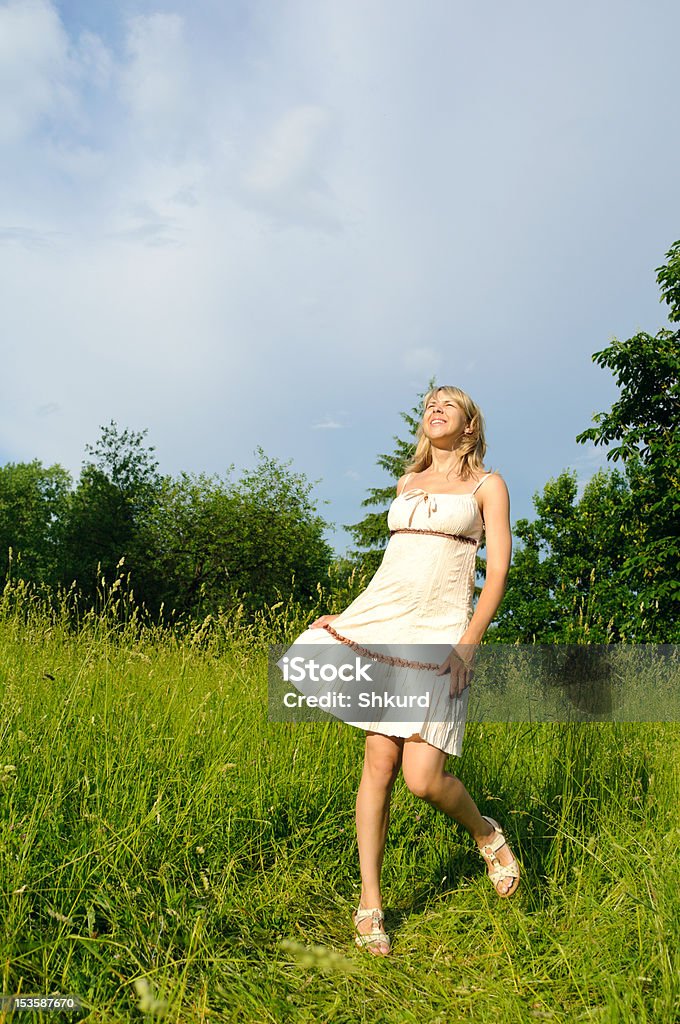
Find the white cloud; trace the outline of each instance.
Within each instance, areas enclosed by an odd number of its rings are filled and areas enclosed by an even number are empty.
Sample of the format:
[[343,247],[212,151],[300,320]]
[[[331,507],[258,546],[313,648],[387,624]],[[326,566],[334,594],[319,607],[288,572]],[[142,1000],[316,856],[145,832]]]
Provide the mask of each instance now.
[[338,429],[343,429],[343,425],[339,421],[335,420],[328,416],[324,421],[318,422],[312,425],[312,429],[318,430],[320,429],[325,430],[329,429],[333,430]]
[[282,222],[303,225],[333,232],[341,229],[342,217],[337,202],[326,176],[326,169],[330,160],[333,143],[333,119],[328,109],[318,105],[301,105],[286,110],[253,145],[255,154],[241,175],[242,196],[245,202]]
[[195,110],[194,99],[184,36],[184,21],[176,14],[156,14],[134,17],[129,21],[126,45],[126,61],[120,71],[121,95],[131,114],[135,140],[140,150],[149,153],[157,146],[167,147],[172,155],[183,152],[191,126],[198,127],[192,117]]
[[260,151],[251,168],[244,174],[244,185],[257,192],[279,192],[299,188],[312,188],[318,190],[323,187],[323,180],[319,172],[319,160],[323,152],[323,145],[329,122],[328,112],[319,106],[307,105],[288,110],[278,119],[260,147]]
[[48,402],[38,407],[36,414],[42,417],[53,416],[61,410],[57,402]]
[[107,169],[108,163],[106,151],[96,149],[89,145],[70,141],[68,143],[47,141],[44,147],[45,155],[54,170],[60,172],[68,179],[75,181],[99,180],[103,177]]
[[150,203],[146,201],[140,201],[129,205],[122,218],[125,224],[113,232],[112,236],[123,241],[140,242],[145,245],[157,246],[180,245],[182,229],[177,218],[163,214]]
[[115,64],[112,53],[105,45],[100,37],[89,31],[85,31],[80,34],[75,51],[78,64],[83,77],[99,89],[104,90],[111,84],[115,70]]
[[72,69],[68,52],[68,39],[54,7],[48,0],[11,0],[0,8],[0,92],[4,98],[0,108],[0,141],[6,144],[19,141],[33,132],[43,120],[52,116],[60,118],[73,109],[73,94],[71,90]]
[[37,230],[24,226],[8,226],[0,227],[0,245],[14,245],[29,248],[38,248],[52,244],[60,237],[60,233],[46,230]]

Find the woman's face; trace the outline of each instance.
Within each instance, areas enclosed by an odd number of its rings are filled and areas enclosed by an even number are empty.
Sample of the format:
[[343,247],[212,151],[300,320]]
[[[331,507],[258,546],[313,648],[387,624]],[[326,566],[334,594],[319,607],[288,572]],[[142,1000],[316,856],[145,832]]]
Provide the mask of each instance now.
[[465,428],[467,423],[465,414],[453,398],[440,389],[431,397],[425,408],[423,420],[423,430],[427,438],[438,447],[454,448]]

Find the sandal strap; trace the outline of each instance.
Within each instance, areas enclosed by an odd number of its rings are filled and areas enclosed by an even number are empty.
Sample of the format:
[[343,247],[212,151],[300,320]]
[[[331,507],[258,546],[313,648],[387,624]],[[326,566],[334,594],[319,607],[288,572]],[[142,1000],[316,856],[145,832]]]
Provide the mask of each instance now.
[[481,849],[485,851],[490,851],[489,855],[492,856],[505,845],[507,845],[507,842],[503,834],[501,834],[488,843],[485,843]]
[[516,861],[514,861],[507,865],[499,865],[489,872],[489,877],[494,885],[499,881],[505,878],[519,878],[520,876],[519,866]]
[[384,912],[379,908],[360,908],[353,914],[355,923],[360,923],[375,915],[381,924],[384,919]]
[[504,845],[506,845],[506,840],[504,830],[498,822],[490,816],[482,815],[483,820],[492,826],[497,834],[494,838],[484,845],[481,849],[486,850],[490,850],[492,854],[499,850]]
[[[374,943],[382,943],[390,947],[390,941],[389,937],[382,926],[384,921],[384,912],[379,908],[361,908],[356,911],[353,916],[355,925],[356,936],[355,941],[358,946],[368,946]],[[371,931],[366,933],[359,932],[356,926],[371,917],[373,923],[373,927]]]
[[369,933],[357,933],[355,940],[357,945],[365,946],[373,943],[380,942],[389,946],[390,942],[388,935],[382,930],[375,930]]

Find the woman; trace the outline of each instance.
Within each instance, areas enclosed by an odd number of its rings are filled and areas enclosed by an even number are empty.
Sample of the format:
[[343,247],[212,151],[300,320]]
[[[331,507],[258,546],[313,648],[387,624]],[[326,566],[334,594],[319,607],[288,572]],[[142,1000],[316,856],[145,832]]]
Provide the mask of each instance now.
[[[460,755],[475,651],[500,604],[505,588],[511,553],[508,487],[499,475],[482,468],[486,447],[482,412],[463,390],[445,385],[426,394],[415,455],[397,485],[397,495],[387,514],[391,535],[381,566],[362,594],[339,616],[325,615],[316,620],[293,645],[318,645],[320,660],[353,648],[370,658],[370,644],[419,643],[446,644],[452,651],[440,665],[379,656],[419,678],[427,671],[430,687],[436,679],[440,696],[437,715],[426,711],[421,721],[395,722],[384,716],[359,725],[367,730],[363,771],[356,802],[356,821],[362,888],[358,909],[354,914],[355,942],[375,955],[388,955],[391,941],[384,931],[380,877],[389,818],[391,791],[400,767],[410,790],[460,823],[472,836],[488,866],[489,876],[499,895],[506,898],[518,889],[520,869],[497,822],[481,813],[460,780],[443,770],[448,754]],[[486,538],[486,580],[472,613],[476,552],[483,534]]]

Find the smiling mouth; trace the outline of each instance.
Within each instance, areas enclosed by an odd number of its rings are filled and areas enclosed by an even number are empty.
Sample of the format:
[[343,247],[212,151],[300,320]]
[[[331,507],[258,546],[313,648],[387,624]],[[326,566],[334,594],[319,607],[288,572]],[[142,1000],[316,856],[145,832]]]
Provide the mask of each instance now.
[[436,418],[430,420],[430,425],[434,425],[438,423],[444,424],[446,421],[442,418]]

